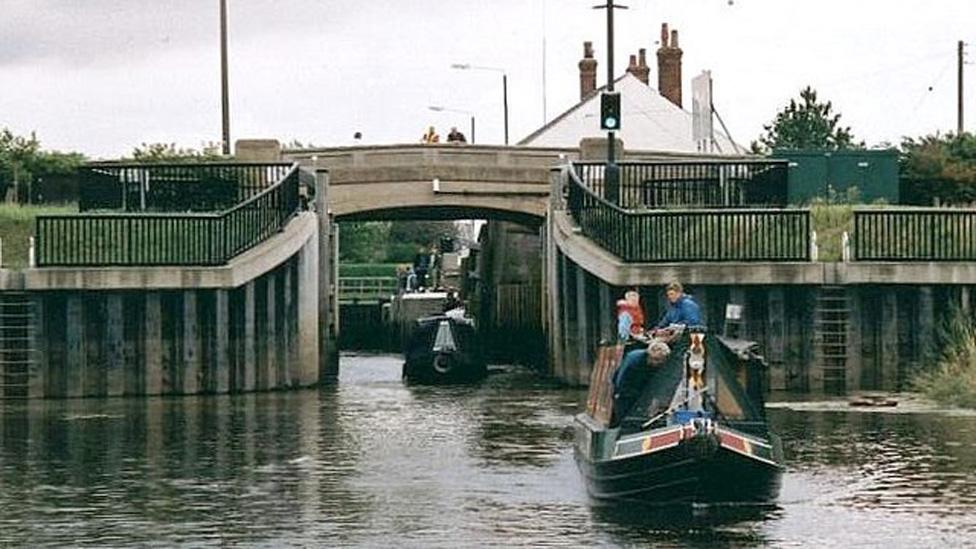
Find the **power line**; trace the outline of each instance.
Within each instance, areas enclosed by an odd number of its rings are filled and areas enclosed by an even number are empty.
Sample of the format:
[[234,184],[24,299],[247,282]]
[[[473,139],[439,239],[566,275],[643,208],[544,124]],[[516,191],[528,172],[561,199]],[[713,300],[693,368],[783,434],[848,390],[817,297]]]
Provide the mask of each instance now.
[[951,59],[947,60],[935,79],[930,83],[922,93],[910,113],[910,114],[914,116],[925,100],[929,97],[929,93],[933,91],[936,86],[940,83],[947,73],[953,63]]
[[898,72],[923,65],[929,65],[927,61],[937,58],[943,58],[945,55],[945,51],[934,53],[912,59],[911,61],[885,67],[874,70],[851,75],[836,79],[824,81],[820,81],[818,85],[828,85],[841,84],[853,81],[863,81],[894,72]]

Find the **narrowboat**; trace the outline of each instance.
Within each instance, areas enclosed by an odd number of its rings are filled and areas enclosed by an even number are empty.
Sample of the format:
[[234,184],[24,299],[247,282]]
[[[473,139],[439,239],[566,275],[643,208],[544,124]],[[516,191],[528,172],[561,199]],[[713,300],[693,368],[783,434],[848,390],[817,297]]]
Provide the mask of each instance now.
[[[575,456],[590,495],[601,502],[656,505],[745,503],[750,504],[771,503],[778,495],[784,463],[780,439],[767,428],[764,407],[765,364],[754,343],[679,328],[671,334],[665,359],[631,361],[630,367],[646,368],[635,398],[625,401],[619,400],[620,389],[614,387],[613,375],[622,361],[623,346],[601,346],[593,369],[586,411],[575,417]],[[614,410],[616,391],[618,401],[628,409]]]
[[432,384],[466,383],[483,379],[487,374],[487,367],[475,327],[475,320],[465,315],[463,309],[454,309],[443,314],[421,318],[415,321],[404,347],[405,362],[403,368],[403,377],[409,382]]

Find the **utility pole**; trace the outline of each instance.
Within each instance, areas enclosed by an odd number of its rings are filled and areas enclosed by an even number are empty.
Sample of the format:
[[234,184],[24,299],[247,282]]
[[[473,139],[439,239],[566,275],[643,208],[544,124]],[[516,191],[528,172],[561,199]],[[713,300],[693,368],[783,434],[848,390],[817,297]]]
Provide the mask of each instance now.
[[[614,92],[614,9],[629,9],[625,5],[615,5],[613,0],[608,0],[605,5],[594,6],[594,9],[607,9],[607,84],[606,89],[607,93]],[[618,173],[615,158],[615,132],[611,130],[608,134],[607,165],[605,175],[606,197],[612,201],[617,194]]]
[[964,131],[964,102],[963,98],[964,92],[964,49],[965,43],[959,39],[957,50],[958,76],[957,105],[957,135],[961,135]]
[[506,146],[509,144],[509,121],[507,91],[507,73],[503,71],[503,89],[504,133],[504,142]]
[[227,0],[220,0],[220,38],[221,60],[221,89],[222,111],[222,151],[225,156],[229,156],[231,152],[230,147],[229,104],[228,77],[227,31]]

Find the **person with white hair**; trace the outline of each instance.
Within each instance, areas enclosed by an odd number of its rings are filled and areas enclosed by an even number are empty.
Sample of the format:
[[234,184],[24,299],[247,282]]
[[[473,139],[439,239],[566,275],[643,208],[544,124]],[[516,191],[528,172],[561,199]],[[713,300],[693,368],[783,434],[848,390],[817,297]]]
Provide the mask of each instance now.
[[628,352],[623,358],[620,365],[612,377],[614,400],[612,425],[617,425],[626,415],[640,397],[652,372],[666,362],[671,352],[670,347],[662,340],[652,340],[646,349],[638,349]]

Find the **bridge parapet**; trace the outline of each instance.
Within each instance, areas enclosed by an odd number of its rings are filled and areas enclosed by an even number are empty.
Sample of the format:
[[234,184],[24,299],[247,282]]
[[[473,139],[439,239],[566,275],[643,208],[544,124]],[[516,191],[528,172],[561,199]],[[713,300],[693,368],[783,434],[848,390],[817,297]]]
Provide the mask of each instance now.
[[[280,164],[235,166],[224,164],[218,166],[202,165],[165,166],[161,169],[121,165],[84,171],[95,173],[106,193],[88,191],[87,208],[114,207],[139,211],[126,213],[92,211],[68,215],[42,215],[36,219],[37,267],[170,266],[221,265],[280,231],[301,206],[299,196],[300,176],[297,164],[285,169]],[[205,182],[213,183],[219,173],[228,190],[213,204],[222,205],[238,196],[244,200],[218,213],[180,211],[180,205],[191,203],[194,189],[206,188]],[[159,212],[176,207],[176,212]]]
[[[654,165],[628,165],[623,168],[629,188],[625,194],[629,199],[621,207],[620,180],[614,182],[592,176],[594,165],[583,166],[591,170],[580,170],[578,165],[565,171],[566,208],[584,235],[624,262],[664,263],[705,261],[782,262],[810,261],[811,257],[810,232],[810,213],[808,209],[784,208],[648,208],[634,196],[654,187],[656,180],[630,177],[628,172],[644,171],[649,177],[654,171],[643,169],[652,166],[667,174],[677,172],[686,182],[706,181],[699,174],[695,181],[685,178],[683,164],[658,164]],[[713,195],[722,205],[728,197],[710,190],[704,195],[691,194],[696,201]],[[689,172],[705,174],[710,165],[704,164]],[[585,179],[580,178],[580,171],[591,174]]]
[[306,164],[317,158],[317,165],[328,169],[409,166],[451,165],[549,168],[562,158],[570,160],[578,158],[578,148],[537,148],[479,145],[446,145],[406,144],[395,145],[289,150],[284,151],[284,157]]

